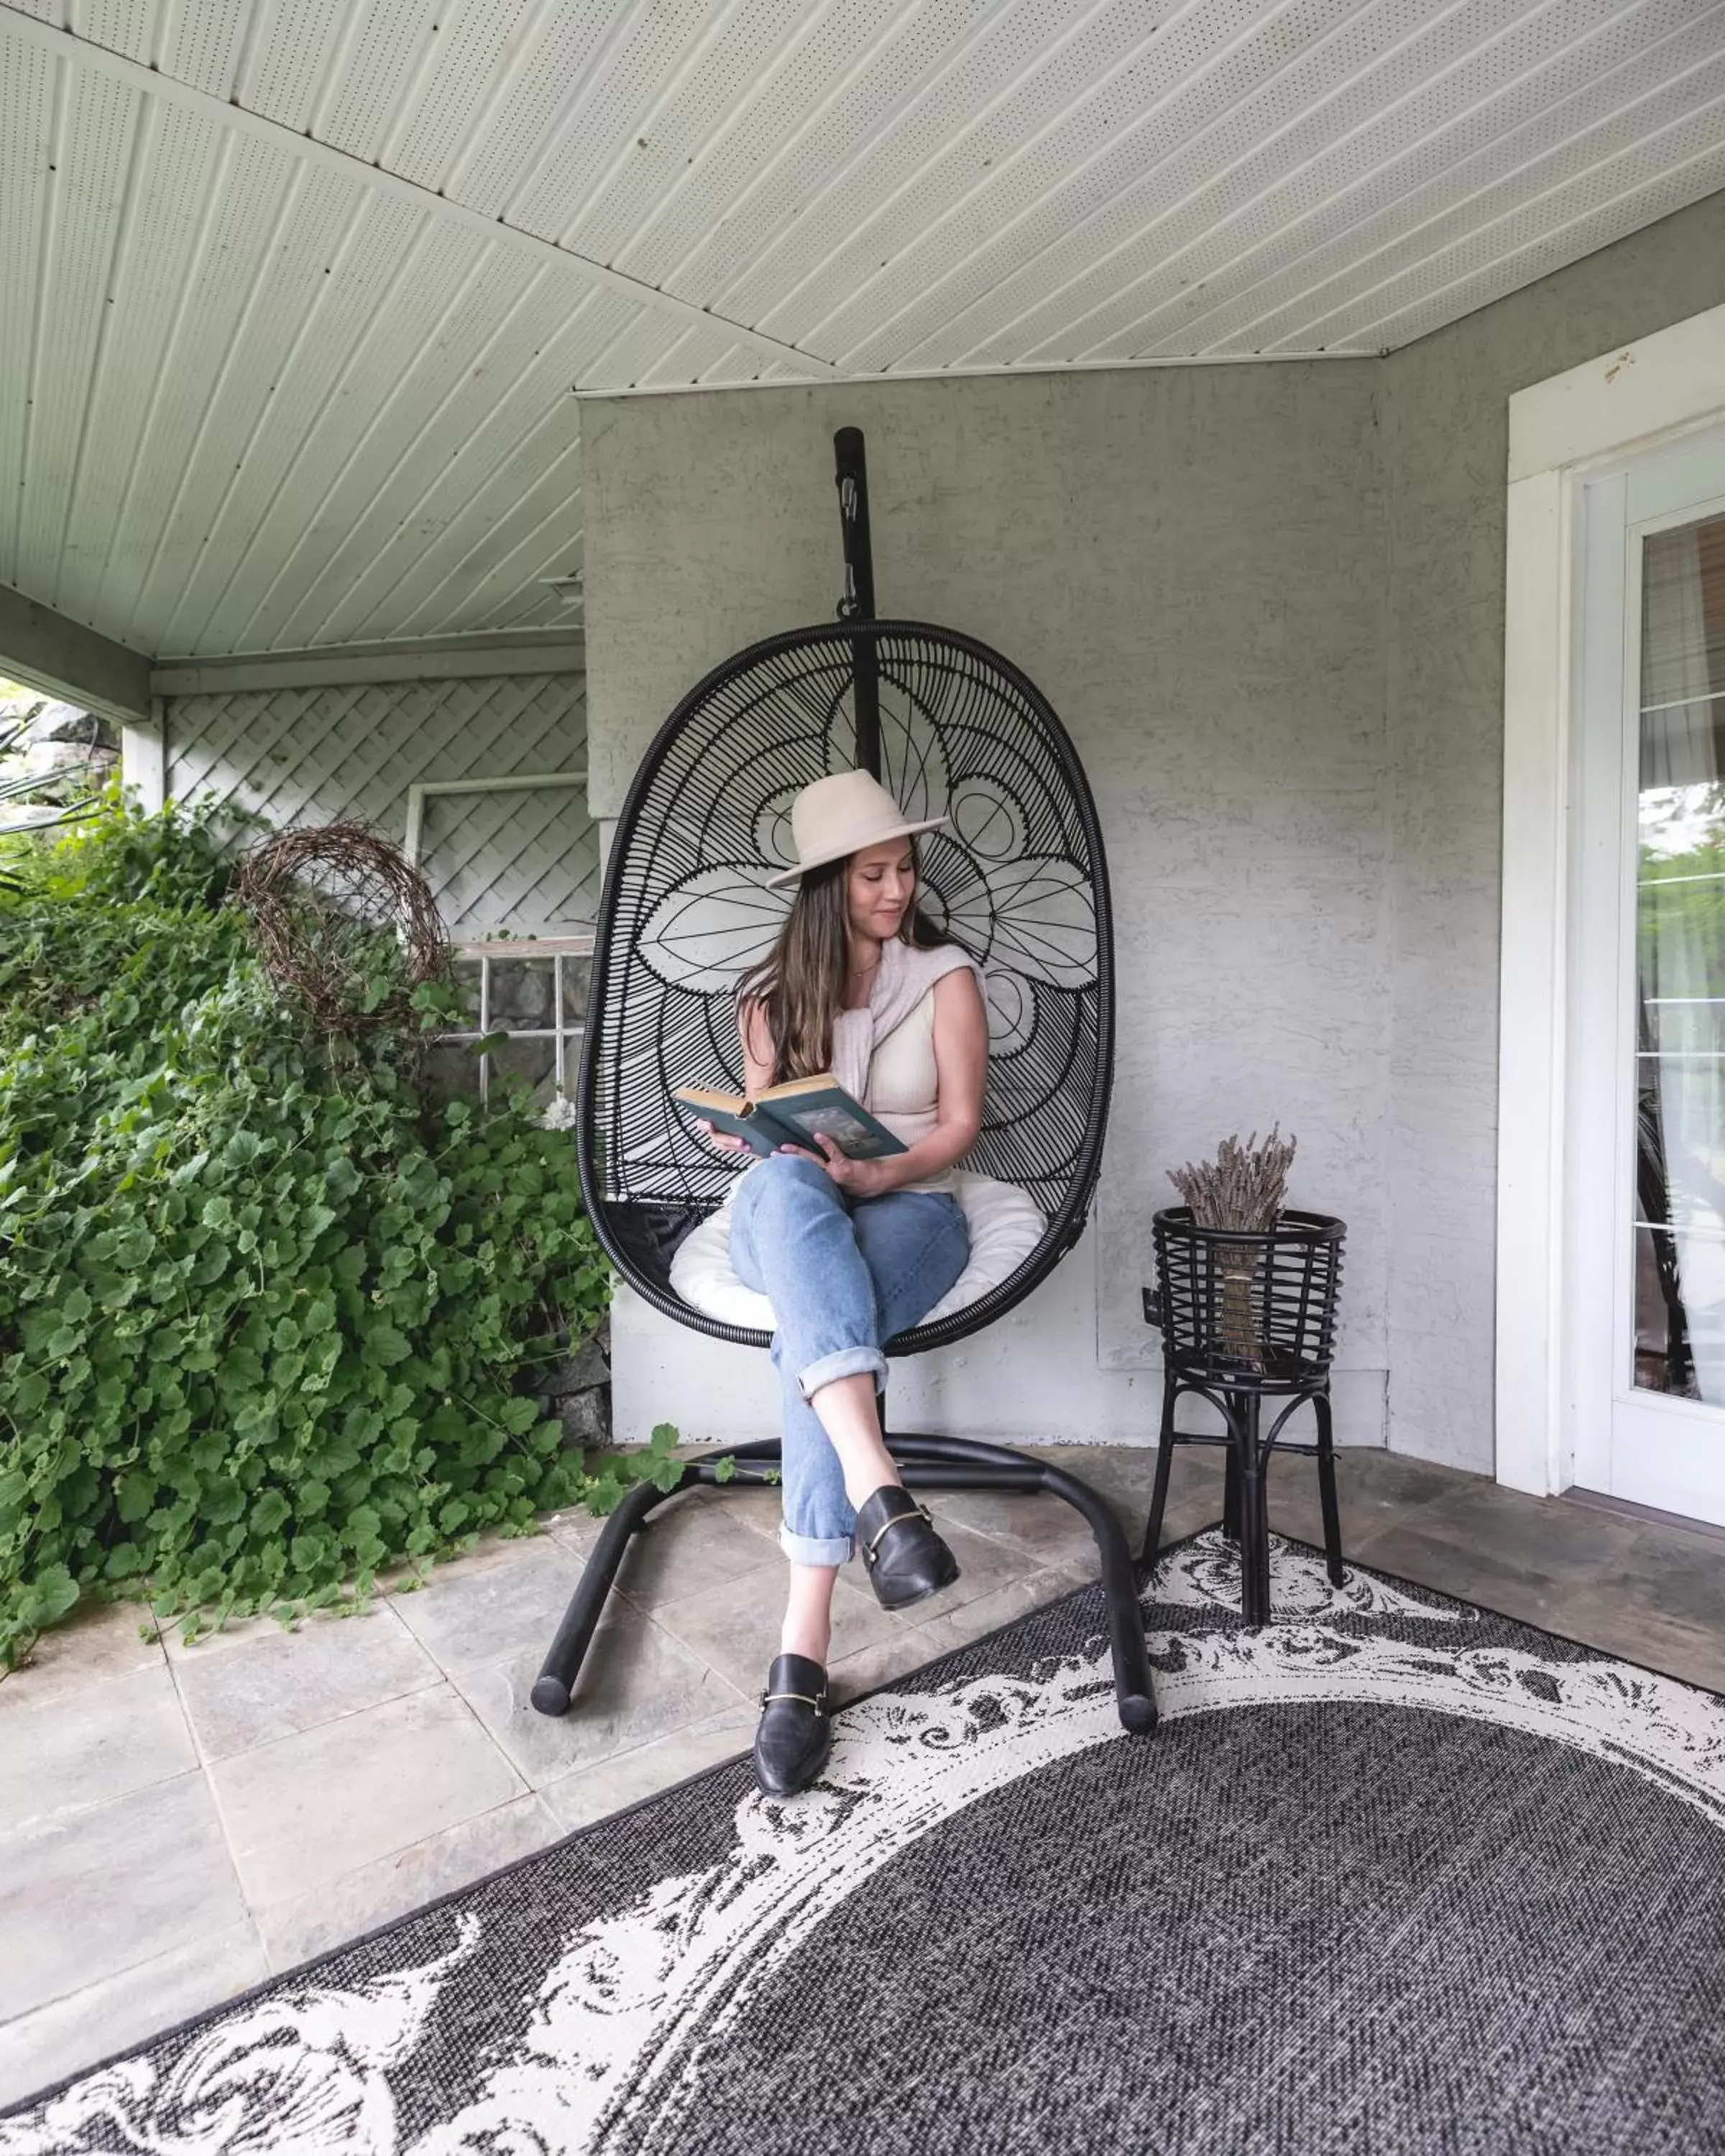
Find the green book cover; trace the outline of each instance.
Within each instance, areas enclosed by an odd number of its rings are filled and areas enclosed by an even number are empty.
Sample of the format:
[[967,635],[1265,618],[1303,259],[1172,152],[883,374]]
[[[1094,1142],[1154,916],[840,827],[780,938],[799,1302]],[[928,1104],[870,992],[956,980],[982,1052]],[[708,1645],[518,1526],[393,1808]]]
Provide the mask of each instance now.
[[678,1102],[727,1132],[742,1137],[762,1158],[783,1144],[793,1144],[819,1154],[821,1149],[814,1141],[817,1133],[831,1136],[850,1158],[874,1159],[901,1153],[908,1148],[827,1073],[768,1089],[752,1101],[744,1096],[696,1087],[675,1088],[673,1096]]

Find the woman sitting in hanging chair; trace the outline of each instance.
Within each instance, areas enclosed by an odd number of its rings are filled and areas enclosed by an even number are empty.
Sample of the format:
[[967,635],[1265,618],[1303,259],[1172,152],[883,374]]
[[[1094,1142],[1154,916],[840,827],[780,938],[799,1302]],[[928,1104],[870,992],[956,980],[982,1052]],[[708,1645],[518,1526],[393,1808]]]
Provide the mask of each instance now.
[[[783,1543],[792,1568],[780,1651],[768,1673],[753,1755],[761,1787],[776,1795],[806,1788],[824,1765],[831,1741],[826,1671],[832,1595],[839,1566],[859,1548],[879,1602],[893,1610],[919,1602],[957,1578],[954,1555],[906,1489],[883,1440],[875,1396],[888,1371],[883,1343],[915,1325],[952,1287],[965,1267],[970,1242],[951,1173],[980,1129],[988,1040],[978,968],[968,952],[941,937],[917,906],[915,834],[947,823],[945,817],[912,821],[871,775],[851,770],[816,781],[796,796],[791,817],[798,865],[771,880],[798,888],[773,952],[740,983],[736,1001],[750,1096],[771,1084],[830,1070],[907,1148],[886,1159],[851,1160],[824,1135],[819,1152],[785,1146],[740,1177],[730,1199],[730,1257],[737,1276],[770,1300],[775,1317],[772,1351],[783,1386]],[[712,1143],[732,1151],[747,1147],[705,1123]]]

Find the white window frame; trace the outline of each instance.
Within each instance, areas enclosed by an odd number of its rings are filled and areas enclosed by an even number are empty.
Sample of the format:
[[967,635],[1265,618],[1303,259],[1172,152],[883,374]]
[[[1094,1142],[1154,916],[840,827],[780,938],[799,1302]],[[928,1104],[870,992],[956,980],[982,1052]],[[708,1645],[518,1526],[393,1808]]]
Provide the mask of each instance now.
[[413,783],[408,789],[403,854],[408,864],[417,866],[423,834],[425,801],[429,797],[515,791],[536,792],[549,788],[586,787],[588,772],[583,768],[552,773],[505,776],[485,778],[465,778],[447,781]]
[[[591,1014],[578,1020],[565,1017],[565,960],[571,958],[591,959],[597,941],[592,931],[553,937],[477,939],[450,944],[452,960],[480,963],[480,993],[477,1022],[474,1027],[444,1029],[429,1037],[439,1043],[472,1043],[500,1031],[511,1038],[550,1040],[553,1046],[553,1082],[556,1093],[567,1099],[574,1093],[576,1072]],[[496,1026],[490,1020],[489,988],[490,961],[516,962],[532,958],[552,960],[552,1022],[550,1027]],[[480,1057],[480,1099],[489,1100],[490,1054]]]
[[1725,415],[1725,307],[1719,306],[1523,390],[1509,399],[1497,1250],[1497,1481],[1537,1496],[1555,1495],[1572,1480],[1564,1386],[1564,1119],[1569,1008],[1568,896],[1571,870],[1571,776],[1578,725],[1579,624],[1576,580],[1584,484],[1605,466],[1717,424]]

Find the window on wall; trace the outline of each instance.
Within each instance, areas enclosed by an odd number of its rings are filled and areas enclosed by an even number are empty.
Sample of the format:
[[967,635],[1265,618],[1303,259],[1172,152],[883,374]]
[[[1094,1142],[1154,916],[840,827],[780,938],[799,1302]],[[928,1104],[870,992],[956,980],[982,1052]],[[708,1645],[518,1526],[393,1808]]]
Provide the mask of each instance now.
[[[460,1028],[439,1036],[428,1050],[426,1077],[429,1090],[446,1099],[463,1095],[486,1101],[501,1083],[514,1080],[527,1086],[536,1106],[549,1109],[560,1096],[572,1098],[587,1017],[593,937],[587,934],[524,939],[504,938],[455,943],[452,950],[454,978],[462,1004]],[[475,1045],[485,1039],[493,1044],[477,1055]]]

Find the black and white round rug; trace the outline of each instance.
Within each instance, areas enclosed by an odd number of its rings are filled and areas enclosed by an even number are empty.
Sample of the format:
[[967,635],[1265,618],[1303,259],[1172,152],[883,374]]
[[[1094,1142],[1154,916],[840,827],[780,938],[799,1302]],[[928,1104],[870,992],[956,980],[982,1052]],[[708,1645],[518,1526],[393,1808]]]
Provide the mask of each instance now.
[[805,2156],[849,2152],[1414,2156],[1427,2151],[1696,2156],[1725,2147],[1725,1700],[1361,1568],[1337,1591],[1302,1545],[1276,1546],[1270,1626],[1243,1630],[1235,1553],[1212,1531],[1169,1553],[1145,1596],[1162,1727],[1149,1741],[1119,1731],[1098,1589],[1081,1590],[846,1710],[824,1784],[783,1803],[759,1796],[744,1760],[713,1769],[0,2118],[0,2156]]

